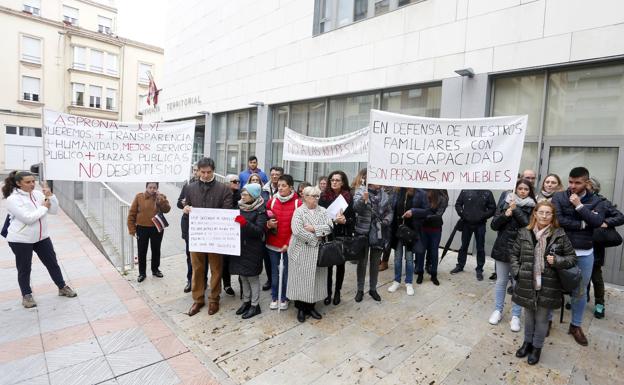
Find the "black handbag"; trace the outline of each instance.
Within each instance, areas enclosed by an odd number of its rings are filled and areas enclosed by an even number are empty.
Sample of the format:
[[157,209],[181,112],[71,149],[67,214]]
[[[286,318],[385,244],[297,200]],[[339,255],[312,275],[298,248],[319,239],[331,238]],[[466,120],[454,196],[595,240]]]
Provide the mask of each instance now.
[[621,245],[623,241],[622,237],[615,228],[609,227],[604,228],[600,227],[593,230],[593,242],[601,246],[606,247],[615,247]]
[[341,243],[336,240],[328,240],[327,237],[324,237],[319,244],[319,248],[317,262],[317,267],[329,267],[335,265],[340,265],[345,263],[342,251]]
[[343,257],[345,261],[358,261],[364,258],[366,254],[366,250],[368,247],[368,237],[364,235],[355,235],[353,236],[347,236],[338,238],[342,246]]
[[580,284],[582,280],[582,276],[580,268],[576,265],[566,269],[556,269],[557,271],[560,282],[563,292],[568,293],[572,293]]
[[[405,244],[411,244],[419,238],[419,234],[413,229],[409,226],[405,224],[405,219],[403,219],[403,223],[399,225],[397,231],[396,236]],[[404,205],[404,209],[407,205],[407,201],[408,197],[406,192]]]

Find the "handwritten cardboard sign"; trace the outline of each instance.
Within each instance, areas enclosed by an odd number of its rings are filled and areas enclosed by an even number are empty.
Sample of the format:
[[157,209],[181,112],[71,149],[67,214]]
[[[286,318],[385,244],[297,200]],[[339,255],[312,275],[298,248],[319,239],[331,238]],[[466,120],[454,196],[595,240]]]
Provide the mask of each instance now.
[[515,116],[469,119],[441,119],[411,116],[375,110],[371,110],[370,131],[370,148],[367,178],[368,183],[392,186],[446,189],[513,189],[516,181],[521,159],[528,116]]
[[45,109],[44,114],[43,143],[45,178],[52,180],[91,181],[163,182],[185,181],[191,166],[195,120],[169,123],[127,123],[90,118],[67,114]]
[[239,210],[201,208],[193,207],[189,215],[189,250],[192,252],[206,252],[238,256],[240,256],[240,224],[234,221],[235,217],[240,214]]

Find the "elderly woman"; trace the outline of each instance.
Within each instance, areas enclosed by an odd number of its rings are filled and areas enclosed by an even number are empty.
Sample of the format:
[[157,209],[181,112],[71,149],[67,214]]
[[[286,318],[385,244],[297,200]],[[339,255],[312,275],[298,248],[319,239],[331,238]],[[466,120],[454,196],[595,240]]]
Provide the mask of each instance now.
[[159,182],[147,182],[145,191],[137,194],[134,199],[129,210],[127,221],[128,230],[130,235],[136,236],[139,265],[139,275],[137,279],[139,283],[145,280],[146,276],[146,259],[148,247],[151,247],[151,267],[152,275],[156,277],[162,278],[164,274],[159,270],[161,246],[164,230],[159,231],[152,219],[159,213],[168,213],[171,208],[166,196],[158,191],[159,186]]
[[297,319],[303,323],[308,315],[316,319],[323,318],[315,309],[315,302],[322,300],[327,296],[327,267],[317,267],[319,245],[322,238],[330,234],[332,230],[332,220],[327,213],[325,208],[318,205],[321,192],[317,186],[308,186],[303,191],[304,204],[295,211],[291,224],[292,236],[289,247],[289,270],[287,295],[289,299],[295,301],[295,306],[298,310]]

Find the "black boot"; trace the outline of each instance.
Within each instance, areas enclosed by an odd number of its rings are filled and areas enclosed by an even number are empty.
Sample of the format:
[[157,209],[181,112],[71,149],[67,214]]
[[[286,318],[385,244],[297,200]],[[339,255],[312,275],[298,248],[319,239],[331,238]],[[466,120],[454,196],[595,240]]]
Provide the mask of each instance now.
[[528,355],[533,349],[532,343],[524,342],[520,348],[516,351],[516,357],[521,358],[522,358]]
[[337,290],[336,291],[334,295],[333,302],[334,305],[338,305],[340,302],[341,301],[340,292],[341,291]]
[[371,290],[370,289],[369,294],[375,301],[381,301],[381,297],[380,296],[376,290]]
[[357,291],[355,298],[356,303],[357,302],[361,302],[363,299],[363,291]]
[[302,323],[305,322],[306,316],[305,312],[304,310],[300,308],[298,311],[297,317],[298,321]]
[[542,348],[533,348],[533,349],[529,355],[527,361],[529,365],[534,365],[538,363],[540,358]]
[[423,280],[423,273],[419,273],[418,272],[417,277],[416,283],[418,284],[422,284]]
[[261,310],[259,304],[255,306],[250,306],[246,313],[242,315],[242,319],[248,319],[260,314],[261,314]]
[[437,278],[437,274],[432,274],[431,277],[431,281],[432,281],[434,285],[439,286],[440,284]]
[[330,305],[331,303],[332,298],[331,297],[331,292],[328,291],[328,295],[327,296],[324,300],[324,304],[326,305]]
[[239,308],[236,312],[236,315],[241,315],[246,312],[247,312],[250,307],[251,307],[251,303],[249,302],[244,302]]

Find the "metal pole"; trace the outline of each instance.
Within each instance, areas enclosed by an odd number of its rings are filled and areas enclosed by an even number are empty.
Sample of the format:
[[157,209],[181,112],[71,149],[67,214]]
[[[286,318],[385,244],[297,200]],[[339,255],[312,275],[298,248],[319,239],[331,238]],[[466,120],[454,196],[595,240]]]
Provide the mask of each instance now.
[[104,224],[105,226],[104,213],[105,188],[100,188],[99,193],[100,204],[99,205],[99,217],[100,221],[102,238],[106,237],[105,236],[105,229]]
[[[124,238],[125,238],[124,226],[120,226],[120,244],[121,270],[122,274],[125,274],[126,270],[126,257],[125,259],[126,254]],[[124,206],[120,205],[119,207],[120,219],[118,223],[123,219],[124,210]]]
[[279,280],[278,285],[278,313],[279,313],[281,309],[280,309],[282,301],[282,297],[281,293],[282,289],[282,284],[283,272],[284,268],[283,261],[284,253],[280,251],[280,262],[278,268],[279,273],[278,276]]

